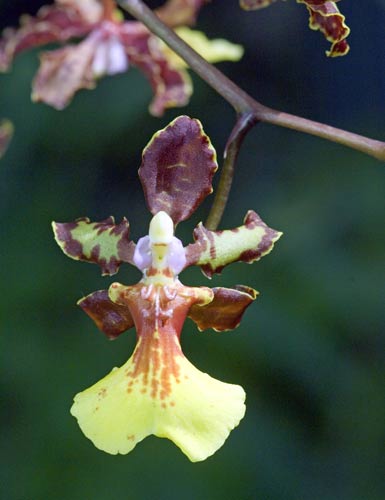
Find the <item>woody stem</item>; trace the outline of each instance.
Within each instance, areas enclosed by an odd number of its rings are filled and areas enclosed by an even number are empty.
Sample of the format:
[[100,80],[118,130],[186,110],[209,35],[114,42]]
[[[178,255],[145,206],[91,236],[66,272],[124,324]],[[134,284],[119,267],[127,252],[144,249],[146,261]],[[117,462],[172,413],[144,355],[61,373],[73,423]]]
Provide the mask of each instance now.
[[217,69],[206,61],[198,54],[157,17],[155,13],[144,4],[142,0],[118,0],[119,5],[146,26],[149,30],[160,38],[190,66],[196,73],[229,102],[238,114],[249,113],[254,116],[255,120],[281,126],[320,137],[355,149],[381,160],[385,160],[385,142],[376,140],[294,115],[282,112],[265,106],[251,97]]
[[224,212],[229,196],[234,174],[235,165],[242,143],[248,132],[256,123],[255,116],[251,113],[246,112],[239,116],[227,142],[224,153],[224,159],[219,183],[216,192],[215,198],[205,224],[205,228],[212,230],[217,229]]

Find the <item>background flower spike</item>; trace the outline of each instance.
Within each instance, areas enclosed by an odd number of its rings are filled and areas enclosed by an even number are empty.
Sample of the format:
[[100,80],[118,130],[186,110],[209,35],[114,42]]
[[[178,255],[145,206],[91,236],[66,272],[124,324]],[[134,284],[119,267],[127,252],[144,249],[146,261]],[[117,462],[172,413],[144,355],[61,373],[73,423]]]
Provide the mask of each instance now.
[[220,287],[211,289],[214,293],[214,297],[212,301],[206,305],[200,306],[193,305],[189,312],[188,317],[196,323],[200,331],[211,328],[217,331],[222,331],[231,330],[239,326],[241,320],[244,313],[247,308],[257,297],[259,292],[249,287],[238,284],[235,288],[228,288]]
[[218,167],[216,160],[216,153],[208,137],[204,132],[200,121],[186,116],[179,116],[166,127],[156,133],[143,151],[142,162],[139,173],[148,207],[153,215],[160,211],[165,211],[173,220],[175,224],[188,218],[212,190],[212,178]]
[[215,273],[220,273],[225,266],[233,262],[239,261],[251,263],[259,259],[271,251],[275,243],[280,237],[282,233],[268,227],[255,211],[248,211],[244,220],[244,225],[234,229],[219,231],[211,231],[205,228],[201,222],[194,230],[194,235],[195,243],[189,245],[186,249],[186,254],[187,266],[194,264],[200,266],[204,274],[209,278]]
[[22,16],[20,20],[20,28],[16,29],[10,28],[6,29],[3,33],[3,37],[0,41],[0,71],[7,71],[12,63],[15,56],[20,52],[39,46],[55,42],[64,42],[74,37],[80,37],[88,33],[96,20],[100,17],[102,10],[100,3],[95,0],[88,0],[82,9],[82,2],[62,2],[62,6],[58,1],[56,5],[44,6],[40,9],[35,17],[27,15]]
[[134,322],[129,309],[113,302],[109,299],[108,290],[99,290],[88,295],[78,301],[78,304],[95,323],[98,328],[109,338],[112,340],[116,339],[119,335],[134,326]]
[[114,217],[109,217],[103,221],[93,223],[87,218],[82,218],[70,223],[52,223],[56,241],[65,254],[75,260],[79,260],[98,264],[102,270],[102,275],[111,275],[116,274],[122,261],[133,264],[132,260],[135,248],[135,244],[129,240],[129,224],[126,218],[123,218],[120,224],[115,224]]

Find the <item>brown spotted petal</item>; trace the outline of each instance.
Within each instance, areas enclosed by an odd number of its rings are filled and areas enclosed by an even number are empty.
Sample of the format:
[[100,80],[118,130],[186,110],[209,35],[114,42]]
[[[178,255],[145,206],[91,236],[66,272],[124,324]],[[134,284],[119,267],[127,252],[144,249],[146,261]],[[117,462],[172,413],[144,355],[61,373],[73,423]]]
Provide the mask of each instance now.
[[112,340],[116,338],[122,333],[134,326],[134,323],[130,312],[127,307],[112,302],[109,298],[107,290],[100,290],[89,295],[78,301],[78,304],[95,323],[98,328]]
[[[305,4],[309,12],[309,27],[314,30],[320,30],[324,35],[326,39],[332,43],[331,49],[325,53],[332,57],[346,55],[349,50],[349,46],[346,39],[351,31],[345,23],[345,18],[340,12],[336,4],[338,0],[334,1],[324,0],[297,0],[297,3]],[[269,6],[277,0],[240,0],[240,6],[246,10],[253,10]]]
[[164,5],[156,10],[157,16],[166,24],[171,27],[194,25],[196,21],[197,15],[200,9],[209,0],[168,0]]
[[237,327],[240,323],[242,317],[247,307],[256,299],[258,292],[251,288],[242,285],[238,285],[233,289],[225,288],[221,287],[212,289],[214,296],[213,301],[204,306],[199,306],[193,305],[190,310],[188,315],[197,325],[200,331],[210,328],[219,331],[231,330]]
[[118,270],[121,262],[133,263],[133,256],[135,248],[135,244],[129,240],[129,222],[124,217],[120,224],[115,224],[114,217],[110,217],[100,222],[93,223],[87,218],[83,218],[71,223],[52,223],[56,241],[66,255],[76,260],[80,260],[98,264],[101,267],[103,275],[114,275]]
[[12,62],[15,55],[22,51],[49,43],[56,42],[63,42],[73,37],[79,37],[85,35],[90,31],[100,12],[100,4],[95,0],[87,0],[88,10],[81,9],[78,2],[61,0],[57,2],[57,5],[49,6],[45,6],[40,9],[35,17],[24,15],[20,20],[20,28],[16,29],[9,28],[4,31],[0,44],[0,71],[6,71]]
[[231,230],[217,231],[211,231],[205,228],[201,223],[195,228],[194,233],[195,243],[189,245],[186,249],[187,266],[194,264],[200,266],[204,274],[209,278],[215,273],[220,273],[225,266],[233,262],[239,261],[251,263],[259,259],[271,251],[275,243],[280,237],[282,233],[268,227],[255,211],[249,211],[244,220],[244,225]]
[[9,143],[12,138],[13,134],[13,127],[12,123],[8,120],[1,120],[0,123],[0,158],[4,155],[8,147]]
[[324,35],[326,39],[332,43],[331,49],[325,53],[331,57],[342,56],[347,54],[349,50],[349,46],[346,40],[350,32],[349,28],[345,23],[345,18],[340,12],[334,1],[321,2],[316,0],[297,0],[298,3],[303,3],[307,6],[309,13],[309,27],[314,30],[320,30]]
[[144,150],[139,174],[143,187],[147,203],[152,214],[163,210],[172,218],[175,224],[188,218],[196,209],[206,196],[212,192],[212,178],[217,168],[216,153],[202,127],[200,121],[184,116],[180,116],[173,121],[164,129],[156,133]]

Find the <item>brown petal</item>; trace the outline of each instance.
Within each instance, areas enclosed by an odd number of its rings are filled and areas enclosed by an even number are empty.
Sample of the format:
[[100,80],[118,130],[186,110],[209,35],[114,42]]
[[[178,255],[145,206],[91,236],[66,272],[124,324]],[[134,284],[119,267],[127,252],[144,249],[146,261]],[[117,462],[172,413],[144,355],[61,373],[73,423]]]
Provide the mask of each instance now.
[[89,295],[78,301],[78,304],[95,323],[98,328],[112,340],[118,337],[120,334],[134,326],[133,320],[128,308],[124,306],[112,302],[109,298],[107,290],[100,290]]
[[306,4],[310,16],[309,19],[309,25],[312,30],[320,30],[328,41],[332,42],[331,50],[326,52],[328,56],[334,57],[345,55],[349,52],[349,46],[345,39],[347,38],[350,32],[349,28],[345,23],[345,18],[340,12],[334,1],[326,1],[322,3],[316,0],[296,0],[300,3]]
[[[325,53],[332,57],[346,55],[349,51],[349,45],[345,40],[351,31],[345,23],[345,18],[340,12],[336,4],[337,0],[333,1],[325,0],[297,0],[297,3],[301,3],[306,5],[310,15],[309,22],[309,27],[314,30],[320,30],[328,41],[332,42],[331,49]],[[277,0],[240,0],[240,6],[246,10],[253,10],[269,6]]]
[[160,43],[159,39],[149,33],[140,23],[134,22],[126,22],[121,26],[120,35],[120,39],[125,47],[130,63],[138,67],[148,78],[154,94],[154,98],[149,109],[150,113],[156,116],[161,116],[167,108],[183,106],[187,104],[192,93],[192,86],[190,78],[186,70],[175,67],[172,60],[169,60],[166,53],[162,50],[163,45]]
[[242,285],[238,285],[233,289],[225,288],[221,287],[217,288],[213,288],[214,296],[213,301],[204,306],[199,306],[195,305],[191,307],[188,315],[197,325],[200,331],[211,328],[217,331],[231,330],[238,326],[247,307],[256,299],[258,292],[251,288]]
[[196,209],[206,196],[212,192],[211,180],[217,168],[216,153],[202,127],[200,121],[184,116],[180,116],[173,121],[163,130],[157,132],[144,150],[139,174],[143,187],[147,203],[152,215],[162,210],[168,213],[173,220],[175,224],[188,218]]
[[35,101],[42,101],[60,110],[67,106],[72,98],[76,91],[82,88],[92,88],[95,86],[94,77],[91,66],[97,45],[95,40],[90,37],[77,45],[68,46],[51,52],[46,52],[41,55],[41,66],[34,80],[32,98]]
[[[82,9],[79,9],[75,2],[61,0],[61,5],[45,6],[40,9],[35,17],[24,15],[20,20],[20,28],[16,29],[9,28],[4,31],[2,39],[0,41],[0,71],[6,71],[12,62],[15,55],[18,53],[31,48],[54,42],[63,42],[73,37],[79,37],[85,35],[91,30],[93,17],[86,16]],[[96,0],[91,0],[97,5]]]

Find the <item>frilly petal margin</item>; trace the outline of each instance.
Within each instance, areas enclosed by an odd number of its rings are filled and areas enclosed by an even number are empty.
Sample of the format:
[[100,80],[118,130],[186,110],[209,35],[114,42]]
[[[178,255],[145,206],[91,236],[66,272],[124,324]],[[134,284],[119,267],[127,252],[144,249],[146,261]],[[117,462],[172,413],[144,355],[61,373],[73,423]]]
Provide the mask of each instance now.
[[135,244],[129,240],[129,223],[125,217],[119,224],[115,224],[115,219],[111,216],[100,222],[92,222],[86,217],[77,219],[76,221],[68,223],[62,223],[52,222],[55,239],[58,245],[67,256],[75,260],[79,260],[97,264],[101,267],[102,275],[114,275],[118,270],[121,262],[133,263],[133,256],[135,249]]
[[171,383],[171,390],[169,402],[164,402],[160,397],[156,398],[148,391],[140,378],[130,379],[129,375],[133,370],[135,353],[121,368],[115,368],[104,378],[91,387],[76,395],[71,411],[72,415],[77,418],[80,428],[96,447],[110,454],[127,454],[143,439],[151,434],[172,440],[192,462],[202,461],[213,454],[223,445],[231,430],[237,426],[245,413],[245,393],[241,386],[221,382],[198,370],[183,356],[178,356],[179,376],[179,384],[175,379]]
[[194,230],[193,234],[195,243],[191,244],[186,247],[186,267],[192,265],[196,265],[200,266],[203,273],[210,279],[214,273],[221,273],[224,267],[233,262],[239,261],[251,263],[270,253],[275,243],[283,234],[267,226],[256,212],[249,210],[245,216],[243,225],[233,229],[217,231],[211,231],[206,229],[201,222]]
[[[309,14],[309,27],[313,30],[320,30],[324,35],[327,40],[331,42],[331,49],[325,53],[330,57],[344,56],[348,53],[350,48],[346,40],[350,32],[349,28],[345,23],[345,18],[340,12],[336,4],[339,0],[332,1],[328,0],[295,0],[299,3],[303,4],[307,7]],[[240,0],[240,6],[245,10],[255,10],[269,6],[277,0]]]

